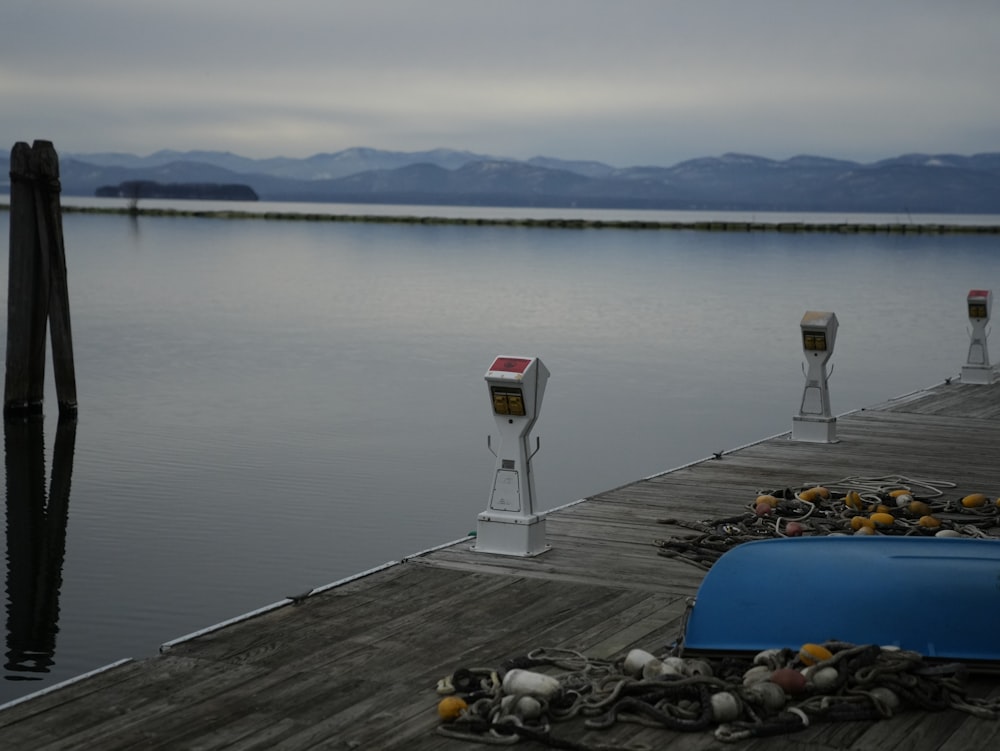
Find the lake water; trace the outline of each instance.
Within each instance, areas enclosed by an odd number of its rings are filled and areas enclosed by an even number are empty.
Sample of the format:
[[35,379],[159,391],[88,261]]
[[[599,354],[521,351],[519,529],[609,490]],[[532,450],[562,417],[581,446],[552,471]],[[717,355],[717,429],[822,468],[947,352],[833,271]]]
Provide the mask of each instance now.
[[[80,418],[56,455],[56,404],[50,371],[45,420],[28,438],[7,426],[7,655],[0,702],[123,658],[153,655],[161,643],[292,595],[467,534],[485,507],[494,459],[485,442],[495,431],[484,373],[496,354],[540,356],[552,373],[536,428],[542,447],[534,460],[539,506],[548,509],[790,428],[804,385],[798,323],[806,310],[833,310],[841,321],[831,384],[834,413],[859,408],[957,375],[968,351],[965,293],[1000,281],[998,237],[591,230],[163,218],[68,214],[64,218]],[[52,502],[45,517],[27,510],[21,465],[33,461],[28,483],[43,500],[52,470],[71,480],[67,506]],[[8,236],[8,214],[0,213],[0,234]],[[423,208],[389,213],[432,213]]]

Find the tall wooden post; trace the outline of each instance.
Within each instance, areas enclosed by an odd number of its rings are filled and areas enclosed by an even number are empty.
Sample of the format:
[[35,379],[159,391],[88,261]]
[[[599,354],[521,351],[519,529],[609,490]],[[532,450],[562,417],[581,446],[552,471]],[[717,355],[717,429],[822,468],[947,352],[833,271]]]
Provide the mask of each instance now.
[[11,186],[8,315],[4,417],[42,412],[44,392],[45,349],[47,323],[51,321],[53,364],[60,418],[76,416],[77,402],[61,213],[58,157],[51,142],[38,140],[30,147],[25,143],[16,143],[11,152]]
[[4,414],[41,412],[43,394],[45,355],[45,309],[37,302],[37,292],[41,286],[39,277],[37,223],[35,216],[34,193],[31,177],[31,148],[27,143],[19,142],[12,148],[10,163],[11,186],[8,297],[8,314]]
[[41,256],[46,259],[48,268],[48,311],[52,342],[53,370],[60,416],[67,417],[76,415],[77,399],[68,292],[68,288],[60,198],[61,189],[58,156],[51,142],[35,140],[33,147],[33,161],[37,164],[35,189],[39,234],[42,249]]

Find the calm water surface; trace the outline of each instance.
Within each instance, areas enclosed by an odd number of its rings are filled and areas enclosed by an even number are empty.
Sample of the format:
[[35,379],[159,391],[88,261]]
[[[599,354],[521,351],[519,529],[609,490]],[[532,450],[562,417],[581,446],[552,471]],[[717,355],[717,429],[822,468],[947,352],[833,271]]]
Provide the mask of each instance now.
[[[407,554],[464,536],[485,507],[494,460],[485,443],[494,426],[483,374],[496,354],[539,355],[552,372],[536,429],[542,447],[534,461],[540,506],[548,509],[790,428],[804,386],[798,322],[807,309],[834,310],[841,321],[830,388],[835,413],[871,404],[957,375],[968,351],[965,293],[1000,281],[997,237],[594,231],[411,225],[367,225],[82,215],[64,217],[80,411],[75,436],[63,434],[59,456],[51,375],[46,416],[36,435],[7,435],[7,656],[0,702],[123,658],[150,656],[165,641]],[[51,503],[45,518],[27,512],[18,466],[35,460],[35,495],[43,497],[53,471],[71,478],[67,506]],[[0,212],[0,234],[8,236],[8,215]]]

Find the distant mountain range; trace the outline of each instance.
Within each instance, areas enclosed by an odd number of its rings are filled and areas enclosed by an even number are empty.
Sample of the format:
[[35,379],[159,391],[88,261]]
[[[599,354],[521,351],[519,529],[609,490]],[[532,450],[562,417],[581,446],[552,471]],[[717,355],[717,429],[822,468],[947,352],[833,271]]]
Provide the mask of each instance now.
[[[170,184],[246,184],[264,201],[376,203],[388,204],[727,210],[950,213],[1000,213],[1000,152],[966,156],[947,154],[908,154],[867,164],[815,156],[798,156],[782,161],[735,153],[684,161],[671,166],[639,166],[620,168],[594,161],[569,161],[539,156],[525,161],[449,149],[415,152],[355,148],[298,159],[282,158],[253,159],[226,152],[204,151],[160,151],[145,157],[119,153],[60,154],[63,195],[92,196],[101,187],[139,180]],[[9,159],[0,155],[0,192],[9,192]]]

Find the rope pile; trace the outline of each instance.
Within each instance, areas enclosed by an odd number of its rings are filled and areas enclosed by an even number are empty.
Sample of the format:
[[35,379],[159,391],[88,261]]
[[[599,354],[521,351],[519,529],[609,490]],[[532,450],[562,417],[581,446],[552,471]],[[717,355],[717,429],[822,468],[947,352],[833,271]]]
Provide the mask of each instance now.
[[937,480],[923,480],[896,475],[879,477],[852,476],[829,482],[806,484],[797,488],[759,490],[741,513],[725,518],[692,522],[673,519],[659,519],[657,523],[690,529],[700,534],[654,540],[660,554],[707,570],[726,552],[740,543],[767,538],[830,535],[906,535],[1000,539],[1000,500],[993,502],[986,494],[977,493],[958,498],[946,497],[947,492],[957,487],[955,483]]
[[[573,650],[539,649],[496,668],[462,668],[438,682],[440,724],[436,731],[446,737],[495,745],[511,745],[527,739],[569,751],[637,751],[645,746],[590,744],[565,737],[582,735],[582,730],[608,729],[621,721],[686,732],[714,730],[716,739],[727,742],[791,733],[817,722],[884,719],[911,708],[926,711],[955,709],[983,719],[1000,719],[1000,700],[973,699],[964,687],[966,669],[961,663],[930,664],[918,653],[876,646],[831,642],[805,645],[800,649],[767,650],[747,659],[678,657],[673,650],[660,657],[636,648],[617,661],[591,659]],[[553,734],[553,725],[574,723],[576,732]]]

